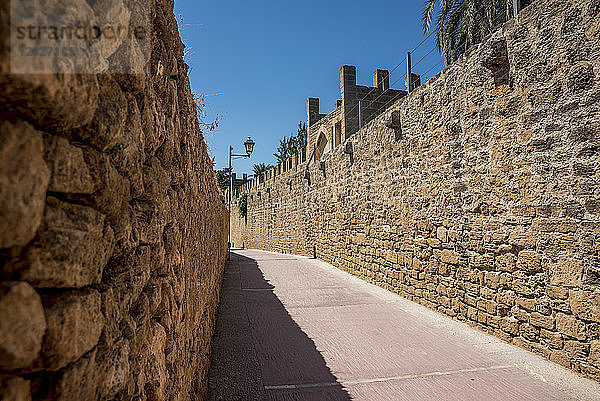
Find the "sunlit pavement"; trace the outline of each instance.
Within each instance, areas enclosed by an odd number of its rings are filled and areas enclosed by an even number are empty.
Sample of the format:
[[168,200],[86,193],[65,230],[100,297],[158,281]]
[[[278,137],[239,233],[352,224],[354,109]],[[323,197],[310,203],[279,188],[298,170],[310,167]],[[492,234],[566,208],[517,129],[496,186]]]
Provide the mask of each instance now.
[[213,344],[213,352],[209,383],[211,400],[445,400],[557,400],[600,400],[600,385],[544,359],[363,281],[318,260],[254,250],[234,251],[225,271],[222,297]]

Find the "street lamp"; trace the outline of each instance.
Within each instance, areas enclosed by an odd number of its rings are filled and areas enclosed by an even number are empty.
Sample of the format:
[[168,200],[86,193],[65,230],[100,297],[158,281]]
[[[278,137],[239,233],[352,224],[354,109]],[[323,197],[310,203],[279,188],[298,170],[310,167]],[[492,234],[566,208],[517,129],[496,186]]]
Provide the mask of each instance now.
[[255,143],[249,136],[248,139],[244,142],[245,150],[246,148],[247,157],[251,157],[250,156],[253,151]]
[[229,223],[228,246],[228,260],[230,260],[231,236],[231,208],[233,185],[232,162],[233,158],[249,158],[254,149],[255,143],[250,137],[244,142],[244,146],[246,150],[246,154],[233,154],[233,146],[230,145],[229,150],[229,165],[228,169],[229,173],[229,184],[228,207],[230,219]]

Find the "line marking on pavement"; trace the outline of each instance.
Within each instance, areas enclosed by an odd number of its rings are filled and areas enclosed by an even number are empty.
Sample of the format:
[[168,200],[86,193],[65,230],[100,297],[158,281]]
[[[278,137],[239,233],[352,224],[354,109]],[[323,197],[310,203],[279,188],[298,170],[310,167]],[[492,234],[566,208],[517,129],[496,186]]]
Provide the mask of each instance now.
[[334,382],[300,384],[275,385],[264,386],[265,390],[274,390],[297,389],[308,388],[329,387],[342,385],[343,386],[348,386],[352,385],[391,381],[440,376],[444,376],[456,374],[495,370],[514,368],[516,365],[498,365],[494,366],[464,369],[440,372],[438,371],[428,373],[396,376],[380,378],[362,379]]
[[266,384],[264,387],[265,390],[279,390],[292,389],[315,388],[341,386],[342,384],[338,382],[326,382],[322,383],[317,383],[299,384],[277,385],[267,386]]

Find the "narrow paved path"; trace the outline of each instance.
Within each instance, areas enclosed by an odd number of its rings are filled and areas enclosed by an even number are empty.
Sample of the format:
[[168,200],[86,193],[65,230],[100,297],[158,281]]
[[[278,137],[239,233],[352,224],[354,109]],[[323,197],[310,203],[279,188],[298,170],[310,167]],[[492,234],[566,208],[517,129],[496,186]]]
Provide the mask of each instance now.
[[213,348],[213,356],[209,382],[211,400],[411,400],[503,400],[525,401],[530,400],[600,400],[600,385],[530,353],[489,336],[472,328],[349,275],[328,264],[308,258],[251,250],[233,252],[231,262],[227,264]]

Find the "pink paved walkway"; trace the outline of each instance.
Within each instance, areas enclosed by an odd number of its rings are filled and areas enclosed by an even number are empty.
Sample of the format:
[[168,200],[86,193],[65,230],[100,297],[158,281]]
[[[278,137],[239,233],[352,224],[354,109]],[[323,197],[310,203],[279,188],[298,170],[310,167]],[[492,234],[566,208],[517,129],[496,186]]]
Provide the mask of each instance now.
[[530,353],[486,335],[474,329],[351,276],[323,262],[302,257],[250,250],[234,252],[226,271],[214,342],[209,384],[211,400],[412,400],[496,400],[500,401],[553,400],[600,400],[600,385]]

